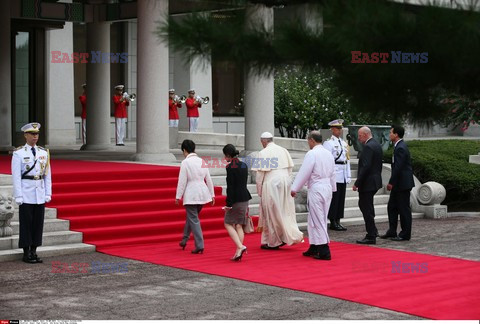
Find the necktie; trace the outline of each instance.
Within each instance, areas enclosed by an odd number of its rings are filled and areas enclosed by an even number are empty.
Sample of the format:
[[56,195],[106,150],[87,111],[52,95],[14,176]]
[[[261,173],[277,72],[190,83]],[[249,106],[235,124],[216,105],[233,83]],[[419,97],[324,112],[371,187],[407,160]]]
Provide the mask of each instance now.
[[36,158],[36,151],[34,147],[31,148],[34,158],[35,156]]

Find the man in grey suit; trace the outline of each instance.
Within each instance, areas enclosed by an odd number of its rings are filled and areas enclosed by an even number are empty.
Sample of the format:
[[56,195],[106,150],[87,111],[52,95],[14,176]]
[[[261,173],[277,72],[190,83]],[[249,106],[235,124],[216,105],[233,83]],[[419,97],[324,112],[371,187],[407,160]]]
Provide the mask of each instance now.
[[365,126],[358,129],[358,138],[364,147],[359,159],[357,179],[352,189],[359,192],[359,207],[362,212],[365,223],[367,233],[364,239],[355,241],[360,244],[376,244],[376,237],[378,232],[374,220],[375,215],[374,202],[374,196],[379,189],[382,188],[382,179],[381,177],[383,152],[381,146],[372,136],[371,130]]
[[[380,236],[384,239],[390,238],[394,241],[407,241],[411,239],[412,216],[410,204],[410,194],[411,190],[414,186],[413,171],[411,162],[410,153],[406,144],[403,140],[405,129],[401,126],[393,125],[390,131],[390,139],[394,145],[394,151],[392,159],[392,170],[391,177],[387,186],[387,190],[391,191],[388,207],[389,228],[385,235]],[[401,232],[397,235],[398,215],[400,215]]]

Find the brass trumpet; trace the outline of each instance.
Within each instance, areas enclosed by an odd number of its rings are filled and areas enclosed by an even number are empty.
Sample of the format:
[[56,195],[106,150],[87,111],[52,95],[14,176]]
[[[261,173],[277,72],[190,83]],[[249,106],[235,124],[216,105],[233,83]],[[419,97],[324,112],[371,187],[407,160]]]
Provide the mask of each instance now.
[[210,100],[208,96],[204,97],[197,96],[195,99],[198,103],[203,104],[208,104]]
[[123,93],[123,98],[127,99],[132,102],[135,101],[136,97],[136,94],[135,93],[129,94],[126,92]]
[[173,99],[173,102],[176,103],[183,103],[181,104],[185,103],[187,97],[184,95],[183,94],[180,98],[178,95],[175,95]]

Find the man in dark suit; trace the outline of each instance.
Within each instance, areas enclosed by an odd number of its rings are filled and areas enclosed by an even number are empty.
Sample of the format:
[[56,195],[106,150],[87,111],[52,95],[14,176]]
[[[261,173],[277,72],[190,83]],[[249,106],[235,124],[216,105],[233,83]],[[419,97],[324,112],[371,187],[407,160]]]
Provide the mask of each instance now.
[[358,138],[361,143],[365,145],[359,159],[357,179],[352,189],[359,192],[359,207],[363,215],[367,233],[364,239],[355,241],[360,244],[376,244],[376,237],[378,232],[374,220],[375,215],[374,204],[374,196],[378,189],[382,188],[382,180],[381,176],[382,168],[382,159],[383,153],[380,145],[372,136],[371,130],[367,127],[363,126],[358,131]]
[[[410,192],[414,185],[413,173],[409,149],[403,139],[405,131],[402,126],[393,125],[390,131],[390,139],[394,145],[394,152],[392,160],[392,170],[391,177],[387,186],[387,190],[391,191],[388,206],[389,229],[381,238],[385,239],[390,238],[394,241],[403,241],[410,240],[411,236],[412,218],[410,203]],[[401,231],[397,237],[398,214],[400,217]]]

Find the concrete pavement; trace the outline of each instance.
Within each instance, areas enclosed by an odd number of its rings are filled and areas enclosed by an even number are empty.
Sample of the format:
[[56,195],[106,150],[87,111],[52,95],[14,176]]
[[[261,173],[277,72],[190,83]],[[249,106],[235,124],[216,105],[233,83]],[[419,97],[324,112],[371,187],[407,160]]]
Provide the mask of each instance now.
[[[146,320],[272,320],[279,319],[302,320],[332,319],[347,320],[390,320],[419,319],[418,317],[319,295],[274,287],[124,259],[93,252],[82,254],[44,258],[44,263],[31,265],[18,261],[0,263],[0,319],[63,319],[78,320],[82,319],[117,320],[139,319]],[[412,241],[406,242],[395,242],[379,239],[377,246],[458,258],[480,261],[480,246],[477,241],[480,228],[480,217],[455,217],[435,220],[425,219],[414,220]],[[128,272],[104,274],[98,273],[52,273],[52,261],[59,261],[71,264],[75,262],[108,262],[112,263],[127,262]],[[331,232],[331,239],[351,243],[364,236],[364,225],[349,226],[347,232]],[[387,224],[379,224],[380,235],[386,231]],[[248,262],[248,256],[241,262]]]

